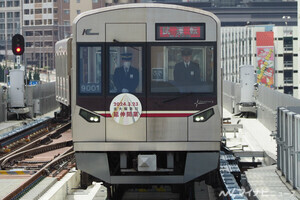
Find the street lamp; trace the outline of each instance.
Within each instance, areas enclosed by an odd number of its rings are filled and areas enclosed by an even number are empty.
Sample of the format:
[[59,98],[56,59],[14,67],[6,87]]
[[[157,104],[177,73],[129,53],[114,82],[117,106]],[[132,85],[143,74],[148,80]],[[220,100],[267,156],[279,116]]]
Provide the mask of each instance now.
[[285,33],[283,34],[288,35],[288,34],[287,31],[288,33],[287,26],[288,19],[289,20],[292,18],[289,16],[283,16],[282,18],[285,22]]
[[289,16],[283,16],[282,19],[285,20],[285,24],[287,27],[287,21],[291,19],[291,17]]

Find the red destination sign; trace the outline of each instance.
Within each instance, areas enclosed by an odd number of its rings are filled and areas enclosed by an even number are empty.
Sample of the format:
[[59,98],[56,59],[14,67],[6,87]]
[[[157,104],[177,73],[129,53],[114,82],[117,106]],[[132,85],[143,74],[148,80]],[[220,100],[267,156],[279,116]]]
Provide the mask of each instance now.
[[195,25],[157,25],[156,30],[157,28],[156,34],[157,32],[156,39],[165,40],[203,40],[205,39],[204,35],[205,36],[204,24],[199,24]]

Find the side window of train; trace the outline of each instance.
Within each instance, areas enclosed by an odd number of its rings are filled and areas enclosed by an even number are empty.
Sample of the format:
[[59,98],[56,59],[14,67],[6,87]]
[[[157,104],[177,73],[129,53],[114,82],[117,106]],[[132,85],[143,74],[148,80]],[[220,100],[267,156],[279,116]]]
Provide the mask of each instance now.
[[213,92],[214,62],[214,46],[151,46],[151,92],[154,93],[209,93]]
[[102,71],[101,73],[102,65],[102,57],[101,55],[102,51],[101,47],[95,46],[80,46],[79,49],[79,84],[80,82],[79,89],[79,93],[82,94],[101,94],[102,90],[102,84],[101,86],[102,76]]
[[139,46],[110,46],[109,49],[109,93],[142,93],[142,74],[143,52],[143,48]]

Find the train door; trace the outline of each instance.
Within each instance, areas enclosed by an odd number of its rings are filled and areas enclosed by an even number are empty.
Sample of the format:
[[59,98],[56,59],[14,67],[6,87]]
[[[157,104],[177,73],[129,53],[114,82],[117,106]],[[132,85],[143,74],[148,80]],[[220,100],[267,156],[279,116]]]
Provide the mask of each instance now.
[[145,116],[146,110],[145,85],[145,52],[146,30],[146,24],[142,23],[136,24],[127,23],[125,24],[106,24],[106,51],[107,79],[106,112],[106,116],[111,116],[106,119],[106,141],[146,141],[146,120]]

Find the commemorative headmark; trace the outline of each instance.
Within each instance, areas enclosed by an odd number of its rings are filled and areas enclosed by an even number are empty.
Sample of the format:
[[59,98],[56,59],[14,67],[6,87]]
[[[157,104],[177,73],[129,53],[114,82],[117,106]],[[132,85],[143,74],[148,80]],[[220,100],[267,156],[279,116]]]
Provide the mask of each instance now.
[[127,93],[123,93],[118,95],[112,100],[112,101],[110,105],[110,111],[111,115],[115,122],[119,124],[126,125],[130,125],[136,122],[137,122],[141,115],[142,111],[142,106],[138,98],[135,96],[131,94]]

